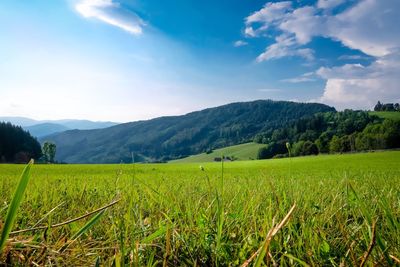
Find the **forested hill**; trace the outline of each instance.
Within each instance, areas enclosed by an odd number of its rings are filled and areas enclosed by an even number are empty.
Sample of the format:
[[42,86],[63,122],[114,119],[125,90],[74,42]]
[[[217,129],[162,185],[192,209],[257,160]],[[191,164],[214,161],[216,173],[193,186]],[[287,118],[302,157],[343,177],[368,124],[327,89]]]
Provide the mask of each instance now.
[[279,128],[306,115],[336,110],[333,108],[322,104],[310,103],[300,103],[281,101],[260,100],[251,102],[234,103],[191,113],[181,116],[162,117],[150,120],[122,124],[105,129],[89,130],[74,130],[52,135],[45,139],[55,142],[57,146],[57,160],[72,163],[108,163],[131,162],[133,154],[136,161],[145,161],[168,160],[202,152],[207,150],[241,143],[252,140],[257,133]]
[[21,127],[0,121],[0,163],[8,162],[9,163],[27,163],[31,158],[35,159],[39,159],[42,153],[41,151],[41,147],[38,141],[27,132],[22,129]]

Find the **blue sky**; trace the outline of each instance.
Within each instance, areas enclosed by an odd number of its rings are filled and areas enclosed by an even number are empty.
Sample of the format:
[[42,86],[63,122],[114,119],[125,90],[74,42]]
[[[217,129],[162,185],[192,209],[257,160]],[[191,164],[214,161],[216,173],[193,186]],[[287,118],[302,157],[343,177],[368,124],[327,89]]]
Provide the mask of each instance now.
[[258,99],[288,100],[325,103],[340,108],[371,108],[377,101],[394,102],[400,100],[400,29],[396,26],[400,11],[400,0],[347,0],[286,1],[232,0],[208,1],[176,0],[172,1],[154,0],[30,0],[3,0],[0,4],[0,88],[0,116],[25,116],[41,119],[82,118],[95,120],[132,121],[166,115],[175,115],[231,102]]

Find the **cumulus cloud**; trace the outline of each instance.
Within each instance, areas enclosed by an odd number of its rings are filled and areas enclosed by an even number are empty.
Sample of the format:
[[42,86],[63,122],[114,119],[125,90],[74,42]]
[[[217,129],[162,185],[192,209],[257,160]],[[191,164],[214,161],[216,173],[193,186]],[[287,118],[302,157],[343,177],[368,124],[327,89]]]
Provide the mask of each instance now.
[[105,23],[115,26],[135,35],[139,35],[142,34],[144,23],[136,14],[132,12],[121,7],[119,3],[115,2],[112,0],[82,0],[75,5],[75,9],[85,18],[94,18],[99,20]]
[[[349,5],[341,12],[334,14],[328,11],[346,3],[344,0],[319,0],[315,5],[293,8],[288,2],[268,3],[260,10],[252,14],[245,19],[245,28],[251,28],[254,36],[262,36],[262,32],[273,30],[286,38],[276,38],[275,43],[267,47],[265,51],[258,56],[258,62],[290,56],[299,56],[309,60],[313,59],[313,51],[306,47],[314,37],[320,36],[341,42],[346,47],[360,51],[375,61],[366,67],[360,64],[348,64],[331,68],[321,67],[316,73],[322,78],[327,80],[323,95],[319,100],[340,107],[350,107],[369,108],[379,99],[383,101],[393,101],[400,98],[400,88],[395,84],[399,84],[400,70],[398,66],[400,61],[399,55],[400,47],[400,29],[397,22],[400,15],[400,0],[361,0],[355,1]],[[290,82],[299,82],[306,79],[299,77],[286,80]],[[354,56],[353,60],[361,60],[363,58]],[[262,29],[256,25],[262,25]]]
[[[387,55],[392,50],[398,47],[400,42],[400,29],[396,23],[400,12],[400,1],[396,0],[387,0],[383,1],[373,0],[361,0],[355,5],[336,15],[330,15],[322,14],[318,8],[314,6],[306,6],[295,9],[285,8],[281,7],[288,6],[288,2],[280,2],[273,4],[269,3],[262,9],[246,18],[246,28],[252,29],[253,36],[259,29],[266,30],[272,26],[286,34],[295,36],[296,40],[299,45],[304,45],[308,43],[316,36],[324,36],[341,42],[348,47],[359,50],[368,55],[375,56],[380,56]],[[263,27],[254,29],[252,23],[263,23]],[[270,9],[276,5],[280,6],[280,9]],[[272,11],[277,13],[271,16]]]
[[308,6],[299,8],[288,14],[286,19],[279,24],[279,29],[287,33],[295,36],[297,42],[302,45],[309,43],[314,36],[322,35],[322,36],[326,35],[327,21],[326,16],[318,15],[318,11],[315,7]]
[[395,52],[391,54],[378,59],[369,66],[363,66],[359,64],[347,64],[343,66],[330,68],[322,67],[316,72],[319,76],[327,80],[323,95],[319,100],[328,104],[334,105],[340,108],[345,108],[351,106],[358,108],[371,108],[378,100],[386,102],[400,101],[400,52]]

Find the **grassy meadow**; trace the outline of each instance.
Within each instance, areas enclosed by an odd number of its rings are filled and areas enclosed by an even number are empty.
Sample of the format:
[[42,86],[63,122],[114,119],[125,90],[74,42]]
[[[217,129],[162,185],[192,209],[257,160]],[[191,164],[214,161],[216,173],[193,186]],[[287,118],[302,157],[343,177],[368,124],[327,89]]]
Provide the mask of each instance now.
[[375,112],[377,111],[372,111],[368,113],[371,115],[375,115],[384,119],[399,120],[400,120],[400,112],[392,111],[381,111]]
[[259,148],[267,146],[265,144],[261,144],[250,142],[251,143],[246,143],[227,147],[213,150],[211,153],[203,153],[176,160],[170,161],[173,163],[184,163],[207,162],[212,162],[216,158],[221,158],[222,155],[232,158],[235,160],[250,160],[257,159],[257,155]]
[[[102,165],[33,165],[28,186],[12,231],[42,226],[46,229],[11,234],[0,258],[0,262],[16,265],[43,266],[239,266],[393,266],[400,263],[400,151],[306,157],[258,161],[243,161],[219,163],[189,163]],[[0,165],[0,226],[3,222],[24,165]],[[98,213],[58,226],[57,224],[79,217],[115,201],[120,201]],[[289,212],[294,205],[293,213]]]

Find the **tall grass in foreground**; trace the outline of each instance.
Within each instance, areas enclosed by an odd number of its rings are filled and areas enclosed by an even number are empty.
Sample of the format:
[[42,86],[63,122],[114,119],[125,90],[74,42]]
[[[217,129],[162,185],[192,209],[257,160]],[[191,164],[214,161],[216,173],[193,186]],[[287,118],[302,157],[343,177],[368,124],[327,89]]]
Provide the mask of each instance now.
[[[248,266],[372,266],[393,266],[400,263],[400,189],[398,185],[400,181],[400,152],[294,158],[264,161],[240,162],[225,162],[222,170],[222,163],[202,164],[203,170],[196,164],[136,164],[134,168],[130,165],[35,165],[25,198],[19,210],[8,247],[11,260],[14,265],[103,266],[215,266],[240,266],[248,262]],[[5,217],[4,202],[9,203],[21,172],[20,166],[10,165],[0,165],[0,219]],[[100,215],[90,227],[81,232],[98,212],[98,203],[112,199],[118,194],[120,202]],[[83,220],[72,220],[79,214],[87,215],[88,223]],[[23,233],[19,231],[35,227],[47,228]],[[55,222],[65,222],[69,222],[53,228]],[[0,256],[0,262],[5,262],[5,257]]]
[[15,221],[17,214],[19,208],[29,181],[30,175],[30,170],[33,163],[32,159],[24,169],[19,181],[19,183],[16,189],[11,202],[8,209],[6,217],[1,234],[0,241],[0,254],[6,244],[6,243]]

